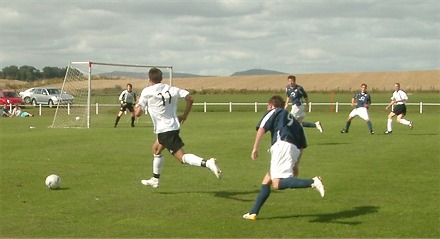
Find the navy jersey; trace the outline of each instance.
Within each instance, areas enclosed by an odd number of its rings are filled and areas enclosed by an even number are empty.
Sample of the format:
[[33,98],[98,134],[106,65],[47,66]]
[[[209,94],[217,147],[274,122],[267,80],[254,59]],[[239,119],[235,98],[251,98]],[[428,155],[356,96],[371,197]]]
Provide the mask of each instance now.
[[256,127],[257,131],[260,128],[264,128],[265,132],[270,131],[271,133],[271,142],[272,146],[277,140],[282,140],[291,143],[295,145],[299,148],[307,148],[307,143],[303,128],[290,112],[282,108],[276,108],[266,112],[265,114],[259,122]]
[[356,108],[363,107],[365,107],[365,103],[366,104],[370,105],[371,103],[371,98],[370,94],[366,92],[362,93],[363,92],[359,91],[358,92],[357,91],[353,97],[354,98],[357,100],[357,104]]
[[297,85],[294,87],[293,88],[290,84],[286,86],[286,95],[290,98],[290,102],[295,105],[300,106],[302,103],[302,98],[306,98],[308,97],[307,94],[302,86],[298,85]]

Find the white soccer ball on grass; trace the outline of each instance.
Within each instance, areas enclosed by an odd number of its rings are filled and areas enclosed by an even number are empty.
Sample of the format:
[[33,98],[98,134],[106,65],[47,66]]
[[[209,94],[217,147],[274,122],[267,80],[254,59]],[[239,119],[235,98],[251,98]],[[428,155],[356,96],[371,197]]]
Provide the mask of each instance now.
[[77,121],[81,120],[80,119],[79,115],[78,117],[77,115],[75,119],[77,120],[75,121]]
[[46,187],[50,189],[58,189],[60,186],[61,180],[59,176],[55,174],[48,175],[45,181]]

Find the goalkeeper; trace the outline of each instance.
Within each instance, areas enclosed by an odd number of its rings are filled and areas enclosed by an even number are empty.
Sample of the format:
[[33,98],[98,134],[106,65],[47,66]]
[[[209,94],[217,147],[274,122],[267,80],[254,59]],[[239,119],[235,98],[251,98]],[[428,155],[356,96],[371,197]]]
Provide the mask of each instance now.
[[118,112],[114,126],[116,128],[119,121],[123,113],[128,109],[131,113],[132,117],[131,118],[131,127],[134,127],[135,115],[133,106],[136,101],[136,93],[132,91],[132,84],[128,83],[126,87],[126,90],[122,91],[119,97],[119,100],[121,104],[119,112]]

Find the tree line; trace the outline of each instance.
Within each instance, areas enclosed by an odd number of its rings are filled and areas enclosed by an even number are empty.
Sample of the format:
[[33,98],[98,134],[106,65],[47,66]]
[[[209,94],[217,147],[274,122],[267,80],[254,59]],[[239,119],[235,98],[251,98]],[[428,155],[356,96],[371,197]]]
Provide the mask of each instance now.
[[41,71],[32,66],[25,65],[20,67],[14,65],[10,65],[12,66],[4,67],[0,73],[0,79],[16,80],[30,82],[42,79],[50,79],[64,77],[68,67],[63,68],[46,66]]

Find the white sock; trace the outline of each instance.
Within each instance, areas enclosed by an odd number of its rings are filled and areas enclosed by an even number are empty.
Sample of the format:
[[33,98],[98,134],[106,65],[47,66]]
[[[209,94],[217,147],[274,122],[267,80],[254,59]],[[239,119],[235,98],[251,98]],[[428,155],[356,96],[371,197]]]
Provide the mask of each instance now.
[[184,154],[182,157],[182,159],[183,163],[195,166],[201,166],[201,165],[203,158],[197,156],[193,154]]
[[392,131],[392,119],[388,119],[387,124],[387,131]]
[[153,165],[153,174],[158,174],[158,176],[161,172],[162,166],[163,166],[163,162],[164,160],[163,155],[158,155],[154,154]]
[[401,119],[400,122],[402,124],[407,125],[411,124],[409,123],[411,122],[405,119]]

